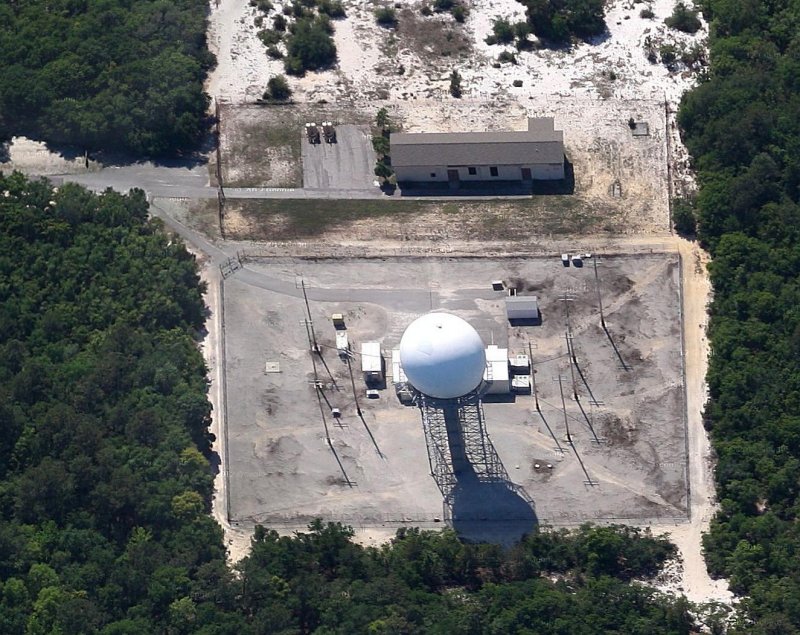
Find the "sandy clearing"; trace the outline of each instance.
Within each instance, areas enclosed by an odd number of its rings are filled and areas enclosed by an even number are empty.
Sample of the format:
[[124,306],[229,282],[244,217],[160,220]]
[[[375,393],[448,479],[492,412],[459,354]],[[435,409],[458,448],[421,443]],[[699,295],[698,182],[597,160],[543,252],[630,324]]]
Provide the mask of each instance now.
[[652,526],[654,533],[667,533],[679,549],[682,565],[675,582],[662,585],[663,590],[684,593],[691,602],[715,601],[730,603],[733,597],[725,580],[712,580],[708,574],[702,552],[702,534],[708,530],[710,521],[716,509],[716,497],[711,458],[710,443],[702,421],[702,411],[708,396],[705,378],[708,364],[709,344],[706,336],[707,310],[712,292],[706,268],[709,260],[708,256],[697,244],[676,238],[683,261],[684,329],[688,427],[691,519],[688,524],[675,527],[665,526]]
[[[345,97],[369,100],[382,91],[393,99],[449,98],[447,76],[454,67],[462,74],[466,99],[509,96],[516,100],[534,99],[542,95],[603,96],[622,98],[666,98],[674,104],[695,81],[695,75],[685,69],[670,71],[663,65],[648,62],[643,45],[648,37],[656,48],[665,41],[682,47],[705,42],[706,26],[693,36],[667,29],[663,21],[672,11],[673,0],[656,0],[650,4],[655,16],[652,20],[639,17],[644,4],[621,0],[611,2],[607,11],[608,34],[591,43],[582,43],[569,50],[535,50],[516,53],[517,64],[496,64],[497,55],[514,47],[484,43],[497,16],[515,22],[524,19],[524,6],[515,0],[474,0],[465,24],[459,26],[449,15],[419,16],[420,3],[401,3],[412,10],[415,23],[404,28],[402,20],[396,32],[376,25],[371,4],[352,1],[346,2],[347,18],[333,21],[339,58],[337,68],[291,79],[297,101],[312,101]],[[268,59],[253,22],[258,12],[244,0],[221,0],[219,8],[211,1],[209,40],[218,57],[218,65],[209,78],[208,91],[213,96],[236,103],[253,100],[271,75],[282,72],[282,62]],[[449,57],[438,57],[418,48],[408,30],[422,25],[444,39],[448,32],[465,35],[472,49]],[[513,80],[522,80],[523,86],[514,88]],[[612,70],[617,79],[609,79]]]
[[229,523],[227,510],[228,506],[226,444],[227,440],[224,431],[225,421],[223,373],[224,359],[222,335],[224,326],[224,318],[221,311],[221,277],[218,265],[202,253],[187,245],[187,249],[197,257],[200,268],[200,278],[206,285],[206,292],[203,297],[205,304],[208,308],[209,314],[205,324],[207,333],[200,347],[207,366],[210,383],[208,397],[212,405],[212,422],[210,428],[215,437],[212,449],[220,458],[220,468],[215,478],[215,492],[212,502],[212,514],[223,530],[229,560],[235,564],[249,553],[251,532],[238,529]]

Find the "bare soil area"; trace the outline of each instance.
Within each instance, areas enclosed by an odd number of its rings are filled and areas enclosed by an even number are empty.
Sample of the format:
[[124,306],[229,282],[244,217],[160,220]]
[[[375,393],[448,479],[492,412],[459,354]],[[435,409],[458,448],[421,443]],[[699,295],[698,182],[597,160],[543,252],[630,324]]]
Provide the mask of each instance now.
[[[456,312],[475,326],[485,342],[508,347],[512,354],[533,351],[541,413],[532,394],[484,404],[488,433],[511,479],[533,498],[538,522],[568,526],[588,520],[650,522],[654,519],[685,519],[687,510],[686,455],[679,310],[679,266],[675,253],[602,258],[599,277],[609,335],[600,330],[593,267],[564,268],[558,257],[518,259],[415,258],[380,260],[248,260],[244,270],[225,280],[225,333],[232,521],[296,527],[321,514],[362,528],[408,524],[434,525],[446,517],[439,491],[430,475],[419,409],[400,405],[389,384],[377,400],[367,400],[356,356],[354,394],[347,366],[337,358],[330,313],[343,313],[354,352],[365,341],[381,341],[387,360],[409,322],[432,308]],[[543,319],[541,326],[510,327],[505,317],[503,295],[490,288],[495,278],[539,294]],[[312,384],[315,374],[303,325],[304,304],[295,282],[301,277],[306,281],[317,338],[324,351],[316,367],[323,389],[319,404]],[[576,384],[572,382],[564,336],[568,309],[576,355]],[[341,409],[341,419],[334,421],[329,415],[331,406]],[[559,375],[566,393],[566,410],[560,398]],[[365,416],[362,422],[356,415],[356,397]],[[565,440],[569,425],[574,446]]]

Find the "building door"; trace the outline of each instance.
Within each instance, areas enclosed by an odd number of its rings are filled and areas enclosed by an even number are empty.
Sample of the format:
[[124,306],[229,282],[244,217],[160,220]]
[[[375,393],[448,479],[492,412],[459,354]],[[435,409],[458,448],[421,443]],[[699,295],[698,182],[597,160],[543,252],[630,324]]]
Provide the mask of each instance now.
[[522,167],[524,168],[521,168],[521,177],[523,181],[527,182],[532,181],[532,176],[531,169],[526,167]]
[[459,172],[457,169],[448,169],[447,171],[448,177],[448,181],[451,187],[458,187],[460,181]]

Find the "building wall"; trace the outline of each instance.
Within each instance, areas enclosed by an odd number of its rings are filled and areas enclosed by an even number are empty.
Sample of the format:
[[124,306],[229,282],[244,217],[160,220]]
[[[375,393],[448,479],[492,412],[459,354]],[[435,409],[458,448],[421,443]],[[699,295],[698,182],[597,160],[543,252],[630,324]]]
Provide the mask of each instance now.
[[506,304],[507,318],[510,320],[530,320],[539,318],[539,312],[538,305],[533,303],[522,305]]
[[[527,165],[501,165],[497,166],[498,176],[491,176],[491,166],[440,166],[394,167],[398,181],[421,182],[448,182],[448,170],[457,169],[459,174],[459,181],[522,181],[522,167],[529,167],[533,180],[559,180],[564,178],[564,162],[555,164]],[[470,174],[470,167],[474,167],[475,175]]]

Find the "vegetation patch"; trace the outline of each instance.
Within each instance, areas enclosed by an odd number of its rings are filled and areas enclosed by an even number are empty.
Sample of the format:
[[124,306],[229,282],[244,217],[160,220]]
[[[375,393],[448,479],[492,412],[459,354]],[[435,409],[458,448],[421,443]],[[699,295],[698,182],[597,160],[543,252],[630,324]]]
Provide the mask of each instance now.
[[459,25],[440,17],[426,17],[408,8],[400,10],[398,19],[399,25],[397,31],[402,42],[422,57],[457,57],[468,54],[472,48],[470,39],[463,32],[463,28]]
[[691,34],[696,33],[702,26],[699,18],[697,9],[688,6],[683,2],[678,2],[675,7],[671,16],[664,21],[668,27]]
[[534,33],[543,40],[559,44],[568,43],[571,38],[586,40],[599,35],[606,31],[605,16],[605,0],[522,0],[522,4],[526,5],[528,21]]
[[0,49],[3,61],[0,85],[0,136],[23,135],[56,144],[68,144],[90,151],[128,152],[146,156],[173,155],[197,149],[207,130],[206,117],[209,100],[203,92],[203,80],[215,61],[206,46],[206,3],[201,0],[175,0],[166,4],[158,0],[92,2],[84,0],[30,0],[0,5]]
[[287,41],[287,57],[284,64],[287,73],[294,75],[302,75],[307,71],[327,68],[334,64],[337,56],[336,47],[332,37],[333,29],[328,19],[324,17],[316,18],[301,18],[289,27],[289,35]]
[[447,238],[455,240],[498,240],[554,233],[560,234],[596,232],[617,232],[623,227],[619,220],[610,218],[601,211],[570,196],[555,195],[488,203],[484,201],[446,201],[427,199],[374,199],[356,200],[334,199],[276,199],[270,200],[228,199],[226,204],[225,235],[234,240],[296,240],[342,236],[352,239],[402,239],[408,236],[442,235],[442,214],[459,214],[459,223],[455,226],[448,220]]
[[[800,118],[796,117],[799,94],[800,11],[795,3],[756,1],[733,6],[719,0],[702,3],[710,25],[710,69],[707,79],[683,98],[678,118],[686,143],[698,169],[700,186],[696,201],[698,236],[714,258],[709,268],[714,289],[709,330],[712,349],[708,377],[710,398],[704,415],[718,459],[716,474],[721,508],[704,540],[707,565],[713,575],[728,577],[733,592],[751,597],[742,603],[743,617],[737,633],[796,633],[800,627],[800,611],[785,601],[800,595],[795,554],[799,553],[797,472],[800,460],[797,396],[800,392],[800,320],[797,309],[800,299],[800,152]],[[741,54],[747,50],[763,52],[757,56]]]

